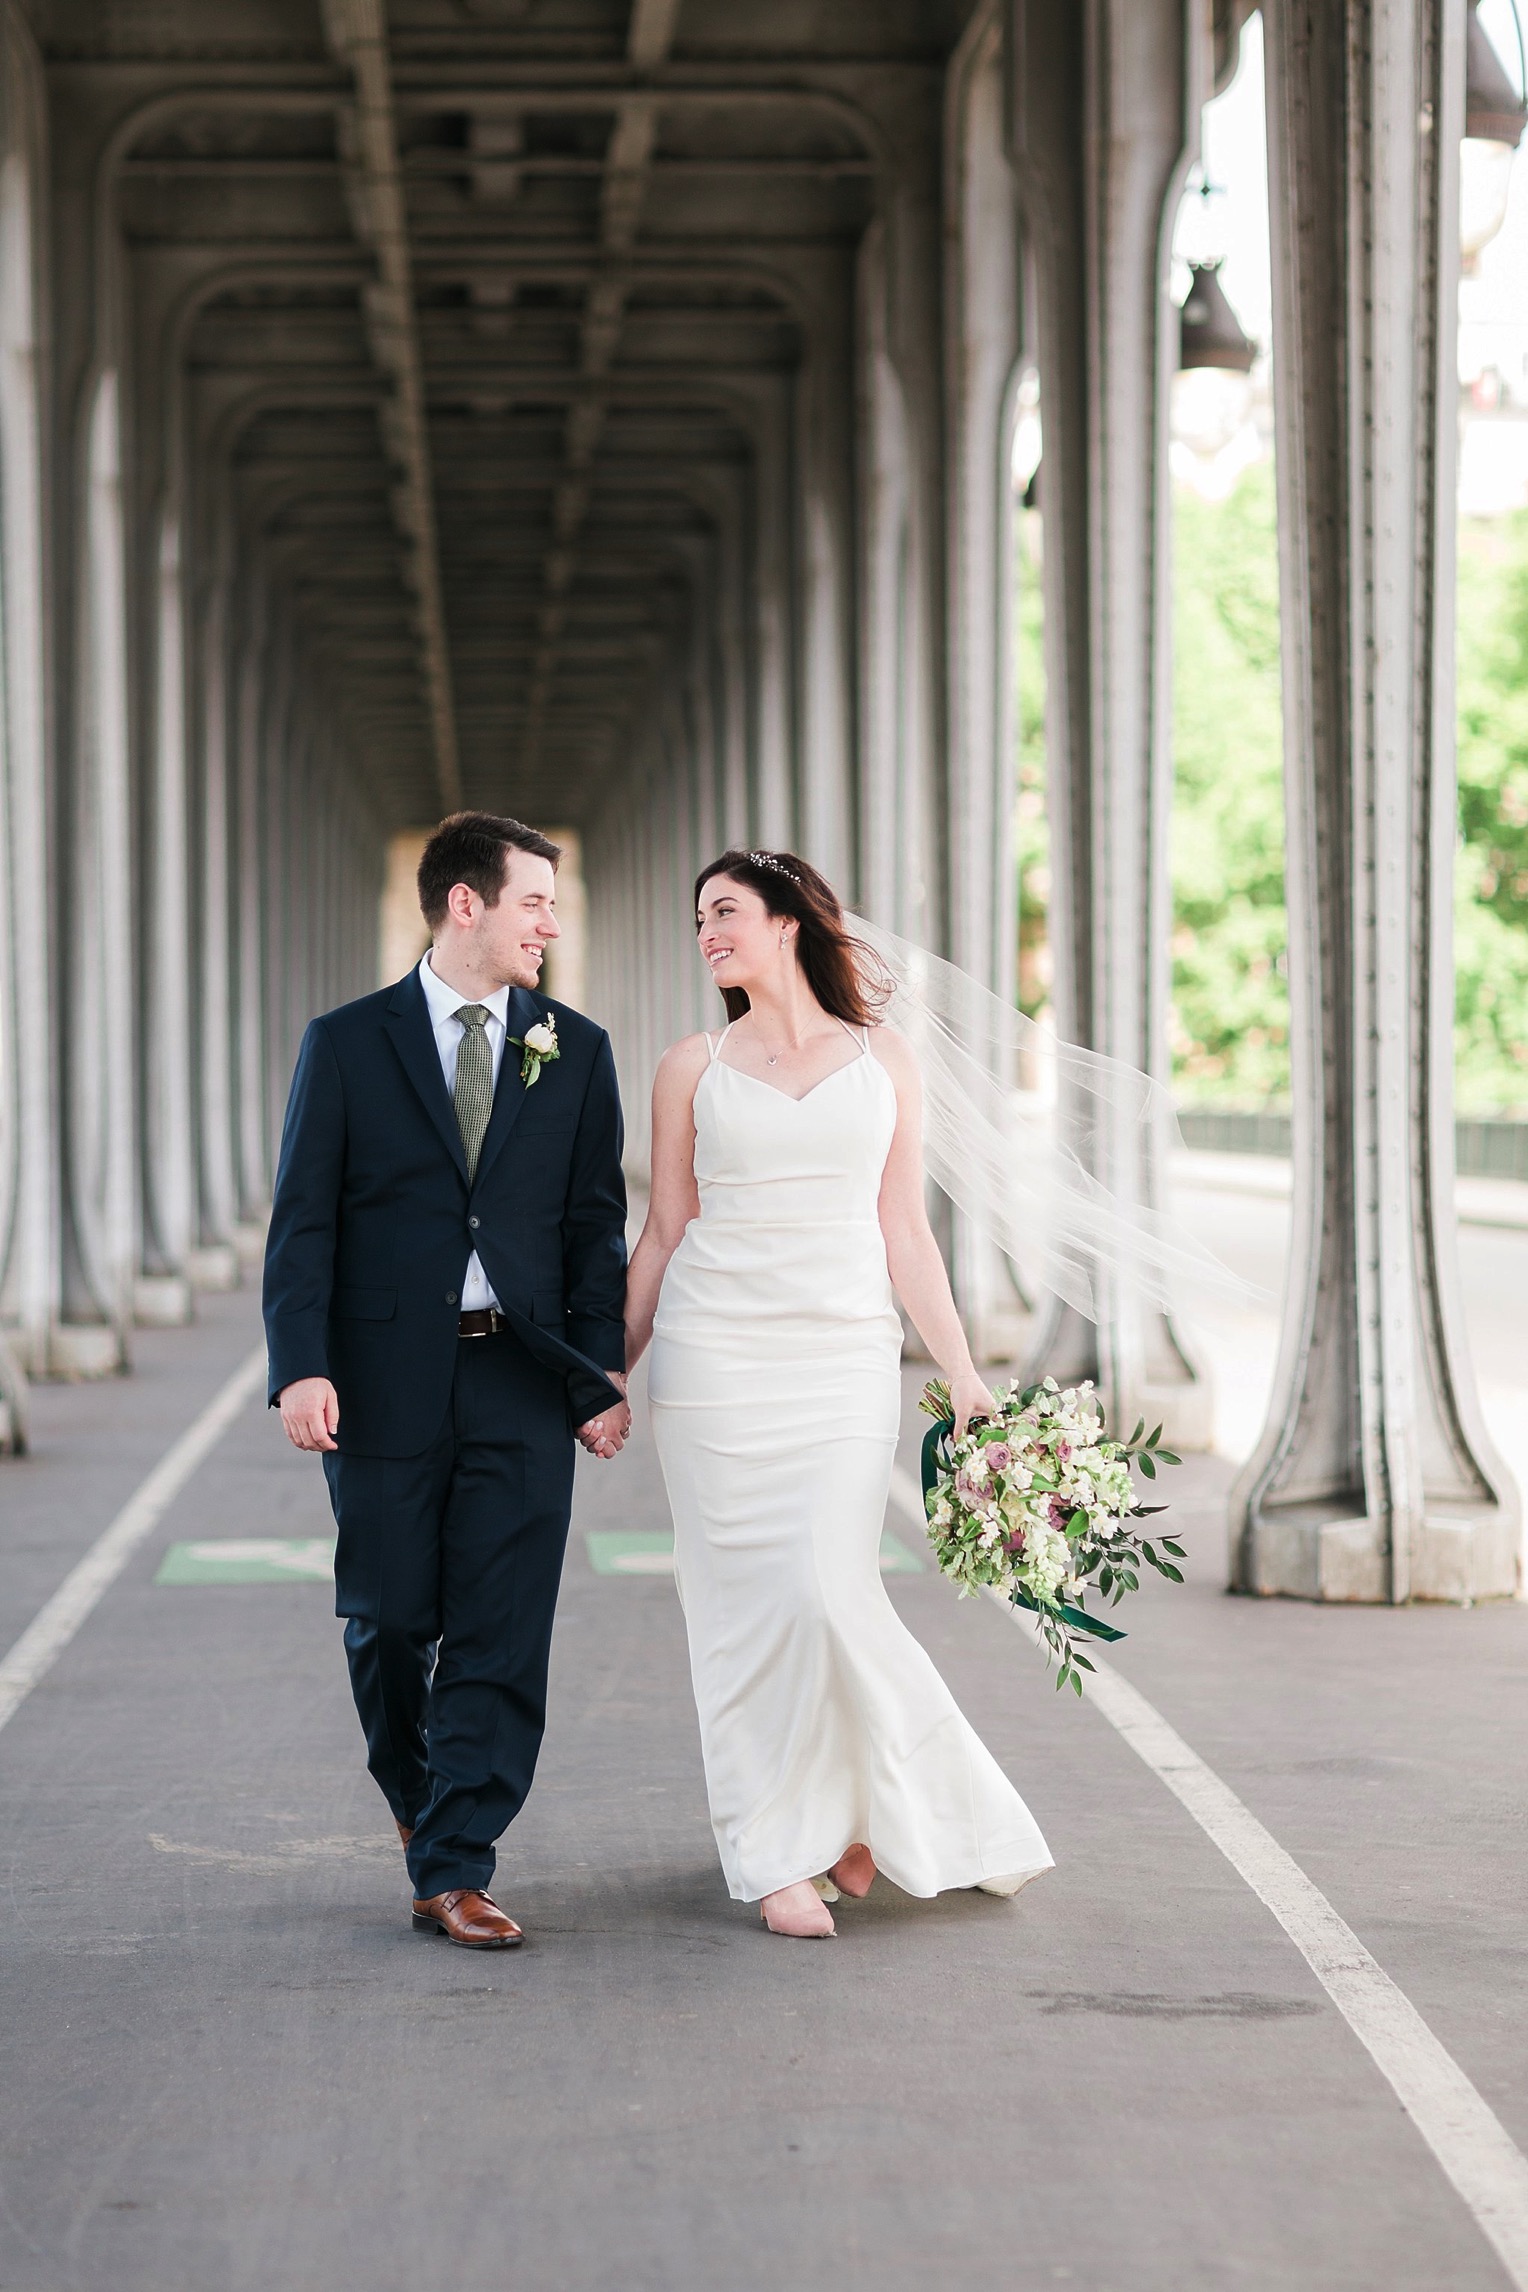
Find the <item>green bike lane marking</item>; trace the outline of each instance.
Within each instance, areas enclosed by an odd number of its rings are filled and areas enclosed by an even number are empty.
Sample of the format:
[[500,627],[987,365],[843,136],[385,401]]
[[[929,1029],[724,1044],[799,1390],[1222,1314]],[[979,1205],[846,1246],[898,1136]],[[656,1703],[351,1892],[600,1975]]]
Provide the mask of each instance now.
[[154,1579],[156,1584],[175,1587],[223,1584],[321,1582],[332,1586],[335,1537],[213,1539],[173,1543],[168,1547]]
[[[589,1563],[594,1573],[604,1576],[671,1576],[674,1571],[674,1551],[672,1535],[663,1532],[598,1530],[585,1532],[584,1539]],[[914,1550],[888,1530],[882,1536],[879,1565],[882,1575],[925,1573],[925,1565]]]
[[[153,1581],[170,1588],[303,1582],[333,1585],[334,1537],[220,1538],[178,1542],[168,1546]],[[585,1530],[583,1540],[590,1569],[600,1577],[673,1576],[674,1570],[673,1536],[665,1532]],[[925,1572],[925,1564],[912,1548],[889,1530],[883,1534],[879,1562],[882,1575],[907,1575]]]

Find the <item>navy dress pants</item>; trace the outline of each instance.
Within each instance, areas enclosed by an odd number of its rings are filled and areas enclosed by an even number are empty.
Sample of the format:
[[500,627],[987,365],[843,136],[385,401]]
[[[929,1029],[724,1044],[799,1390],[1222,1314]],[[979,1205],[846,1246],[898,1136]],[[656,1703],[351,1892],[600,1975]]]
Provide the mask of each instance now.
[[495,1845],[529,1792],[544,1728],[550,1639],[570,1514],[575,1454],[564,1383],[504,1333],[459,1341],[449,1417],[429,1449],[404,1460],[326,1453],[324,1463],[337,1525],[336,1586],[355,1701],[367,1743],[369,1767],[396,1818],[414,1831],[407,1859],[417,1899],[457,1888],[486,1888],[495,1868]]

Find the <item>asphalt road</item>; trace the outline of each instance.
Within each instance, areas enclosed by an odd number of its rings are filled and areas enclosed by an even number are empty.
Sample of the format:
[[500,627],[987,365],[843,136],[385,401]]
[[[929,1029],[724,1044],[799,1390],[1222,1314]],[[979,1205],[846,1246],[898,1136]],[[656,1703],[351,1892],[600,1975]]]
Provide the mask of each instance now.
[[[763,2292],[805,2283],[900,2292],[957,2284],[1179,2292],[1226,2287],[1497,2292],[1507,2279],[1477,2226],[1300,1954],[1205,1835],[1095,1710],[1055,1694],[1038,1655],[1003,1616],[924,1573],[891,1578],[895,1599],[1042,1820],[1059,1867],[1010,1904],[967,1894],[920,1905],[882,1883],[826,1946],[772,1939],[722,1889],[709,1836],[677,1598],[663,1574],[596,1572],[587,1534],[661,1535],[665,1519],[650,1445],[581,1475],[555,1650],[552,1721],[536,1793],[504,1847],[499,1893],[531,1936],[513,1956],[466,1954],[409,1931],[406,1879],[386,1809],[364,1772],[337,1627],[322,1580],[156,1583],[168,1549],[190,1542],[327,1535],[321,1475],[251,1405],[0,1737],[5,1922],[0,1929],[0,2292],[415,2292]],[[1528,2147],[1528,1994],[1525,1990],[1528,1610],[1361,1612],[1231,1600],[1221,1592],[1223,1463],[1203,1459],[1179,1476],[1191,1581],[1143,1593],[1116,1662],[1299,1861],[1426,2018],[1519,2143]],[[256,1338],[252,1299],[207,1300],[196,1330],[145,1335],[132,1381],[38,1392],[36,1454],[0,1467],[0,1646],[10,1641]]]

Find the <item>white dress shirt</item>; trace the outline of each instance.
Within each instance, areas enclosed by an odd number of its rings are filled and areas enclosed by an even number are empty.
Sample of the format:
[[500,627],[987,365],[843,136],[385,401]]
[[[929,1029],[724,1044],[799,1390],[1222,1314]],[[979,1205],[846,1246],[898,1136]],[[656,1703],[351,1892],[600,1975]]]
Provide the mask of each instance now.
[[[507,1034],[507,1007],[511,989],[506,985],[483,997],[464,996],[447,986],[433,971],[428,950],[419,964],[419,975],[449,1098],[454,1096],[457,1061],[464,1028],[454,1015],[465,1003],[480,1001],[490,1014],[484,1029],[491,1052],[493,1082],[496,1090]],[[471,1312],[500,1306],[475,1249],[468,1263],[461,1295],[461,1311]]]

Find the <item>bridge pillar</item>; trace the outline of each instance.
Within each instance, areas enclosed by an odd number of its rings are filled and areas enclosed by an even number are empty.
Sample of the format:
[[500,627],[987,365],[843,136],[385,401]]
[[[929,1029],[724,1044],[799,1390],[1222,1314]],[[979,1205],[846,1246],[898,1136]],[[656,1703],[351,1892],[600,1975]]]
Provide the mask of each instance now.
[[0,897],[0,1249],[6,1303],[19,1357],[32,1372],[49,1369],[63,1310],[61,1240],[59,1020],[47,893],[52,837],[52,743],[48,695],[47,592],[49,488],[45,429],[46,245],[40,210],[43,100],[40,68],[30,30],[9,10],[0,31],[0,463],[6,476],[0,500],[0,609],[4,613],[3,700],[0,710],[4,781]]
[[1455,821],[1453,644],[1459,147],[1464,125],[1465,13],[1447,0],[1348,0],[1344,8],[1281,0],[1266,8],[1294,1079],[1294,1211],[1283,1338],[1267,1428],[1233,1498],[1234,1582],[1245,1591],[1392,1602],[1508,1595],[1517,1587],[1517,1494],[1481,1423],[1459,1306],[1454,1208],[1452,891]]
[[[1045,538],[1044,564],[1054,997],[1061,1034],[1157,1075],[1166,1074],[1168,823],[1172,777],[1170,704],[1168,390],[1176,358],[1176,326],[1166,288],[1172,226],[1208,88],[1211,26],[1181,0],[1057,10],[1039,0],[1014,0],[1010,21],[1013,150],[1031,262],[1044,443],[1038,483]],[[1067,1306],[1052,1307],[1035,1342],[1035,1358],[1059,1374],[1095,1378],[1114,1422],[1145,1413],[1164,1420],[1181,1446],[1210,1445],[1210,1384],[1192,1345],[1175,1319],[1107,1291],[1097,1327]],[[1104,1180],[1137,1199],[1158,1199],[1165,1181],[1161,1150],[1131,1125],[1080,1147]]]

